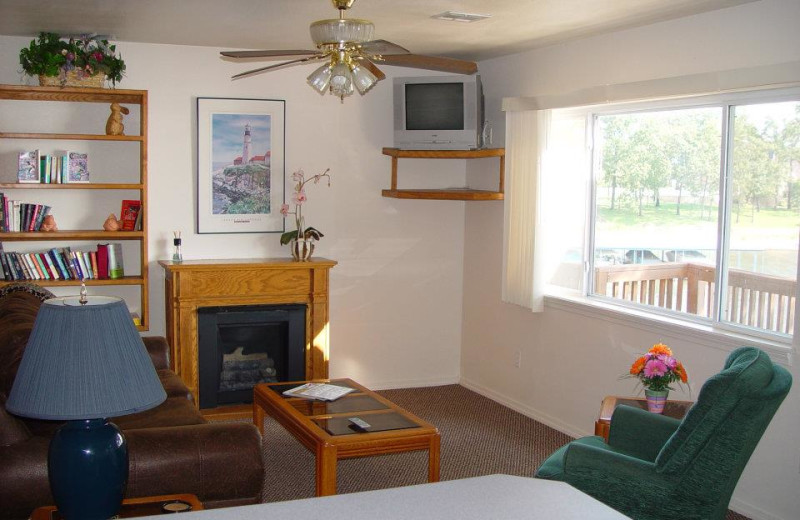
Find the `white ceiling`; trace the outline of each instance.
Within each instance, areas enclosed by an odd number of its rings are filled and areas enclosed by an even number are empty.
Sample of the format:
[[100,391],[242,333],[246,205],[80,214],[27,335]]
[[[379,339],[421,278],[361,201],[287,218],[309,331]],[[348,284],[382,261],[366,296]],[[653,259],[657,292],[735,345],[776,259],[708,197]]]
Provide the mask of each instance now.
[[[367,19],[375,23],[375,37],[399,44],[418,54],[436,55],[477,61],[590,35],[682,17],[758,0],[358,0],[346,17]],[[94,33],[108,36],[117,41],[207,46],[224,49],[312,49],[307,27],[312,21],[339,16],[329,0],[0,0],[0,34],[34,37],[40,30],[68,34]],[[430,17],[445,11],[490,14],[492,18],[472,23],[438,21]]]

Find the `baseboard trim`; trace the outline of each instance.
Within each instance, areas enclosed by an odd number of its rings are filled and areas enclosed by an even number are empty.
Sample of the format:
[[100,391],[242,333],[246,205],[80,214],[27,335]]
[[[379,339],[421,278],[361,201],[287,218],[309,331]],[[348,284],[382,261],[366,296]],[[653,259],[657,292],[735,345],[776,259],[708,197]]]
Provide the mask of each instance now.
[[593,432],[571,425],[509,397],[488,388],[466,378],[461,378],[459,384],[488,398],[561,432],[574,438],[593,434]]
[[[565,434],[575,438],[593,434],[594,433],[568,424],[538,410],[465,378],[461,378],[459,384],[502,405],[506,406],[526,416],[544,424]],[[753,520],[787,520],[771,514],[757,507],[733,497],[728,508]]]
[[734,497],[729,504],[729,509],[737,513],[745,516],[753,520],[787,520],[765,511],[757,507],[739,500]]
[[450,378],[416,379],[388,381],[373,381],[357,379],[357,382],[367,387],[372,390],[380,390],[423,387],[451,385],[454,384],[459,384],[459,376],[454,376]]

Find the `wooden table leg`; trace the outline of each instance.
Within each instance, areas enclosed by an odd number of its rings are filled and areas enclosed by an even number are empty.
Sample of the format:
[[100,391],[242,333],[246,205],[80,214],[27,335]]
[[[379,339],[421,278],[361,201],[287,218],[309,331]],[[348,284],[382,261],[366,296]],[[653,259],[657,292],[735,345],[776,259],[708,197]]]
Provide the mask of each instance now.
[[257,399],[254,399],[253,406],[253,418],[254,424],[262,435],[263,437],[264,431],[263,432],[264,427],[265,413],[263,407],[259,404]]
[[322,444],[317,446],[316,453],[316,496],[324,496],[335,495],[337,491],[337,450],[335,446]]
[[438,482],[440,479],[440,434],[437,434],[431,437],[429,449],[429,471],[428,482]]

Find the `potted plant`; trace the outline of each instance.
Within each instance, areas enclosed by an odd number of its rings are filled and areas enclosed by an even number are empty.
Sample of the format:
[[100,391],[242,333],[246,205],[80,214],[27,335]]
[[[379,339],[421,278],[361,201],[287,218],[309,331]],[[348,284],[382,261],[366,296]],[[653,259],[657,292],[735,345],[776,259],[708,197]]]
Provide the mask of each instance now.
[[116,46],[103,39],[87,36],[81,38],[64,40],[57,34],[44,32],[27,47],[20,50],[20,63],[24,72],[29,75],[38,76],[40,85],[47,86],[87,86],[102,87],[105,79],[110,80],[114,86],[120,81],[126,68],[123,59],[116,54]]
[[314,249],[314,242],[324,236],[320,231],[312,227],[306,227],[302,213],[302,206],[307,199],[304,187],[307,183],[313,181],[315,185],[323,178],[327,178],[330,187],[329,167],[324,172],[305,179],[303,170],[297,170],[291,175],[294,182],[294,191],[292,195],[292,201],[295,207],[295,211],[289,211],[290,206],[282,203],[281,214],[286,217],[291,214],[295,216],[296,229],[281,234],[280,243],[284,245],[289,244],[295,261],[306,261],[310,259]]
[[672,350],[666,345],[657,342],[645,355],[638,358],[631,366],[629,372],[625,377],[637,377],[644,388],[649,411],[656,413],[663,413],[664,406],[672,383],[688,383],[688,375],[683,365],[674,358]]

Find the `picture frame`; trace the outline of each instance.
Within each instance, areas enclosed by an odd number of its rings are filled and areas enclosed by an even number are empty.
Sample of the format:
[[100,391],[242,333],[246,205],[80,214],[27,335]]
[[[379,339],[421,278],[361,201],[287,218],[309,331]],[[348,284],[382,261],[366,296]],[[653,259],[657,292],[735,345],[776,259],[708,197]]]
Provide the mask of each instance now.
[[284,218],[279,211],[285,200],[285,100],[197,97],[197,233],[283,233],[285,228]]

